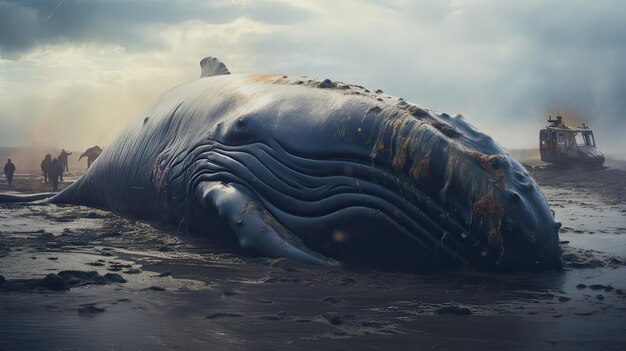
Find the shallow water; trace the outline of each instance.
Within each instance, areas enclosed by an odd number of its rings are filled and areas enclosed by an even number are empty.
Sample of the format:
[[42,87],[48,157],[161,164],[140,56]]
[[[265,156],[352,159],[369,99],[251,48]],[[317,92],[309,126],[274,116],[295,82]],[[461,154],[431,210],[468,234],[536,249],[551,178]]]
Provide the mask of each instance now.
[[[542,188],[563,226],[561,238],[568,268],[560,272],[492,274],[468,270],[431,274],[409,274],[377,271],[359,268],[321,269],[298,264],[287,260],[244,257],[238,251],[179,233],[177,229],[104,211],[77,206],[37,205],[0,205],[0,274],[10,281],[40,279],[51,273],[65,270],[96,271],[101,275],[111,272],[119,274],[128,282],[81,286],[60,292],[32,288],[0,292],[0,349],[78,349],[230,349],[450,349],[622,349],[626,342],[626,268],[622,262],[626,254],[625,205],[605,194],[575,188],[575,182],[565,179],[561,183],[547,182]],[[438,314],[446,306],[468,308],[470,315]],[[537,180],[552,179],[556,174],[543,174]]]

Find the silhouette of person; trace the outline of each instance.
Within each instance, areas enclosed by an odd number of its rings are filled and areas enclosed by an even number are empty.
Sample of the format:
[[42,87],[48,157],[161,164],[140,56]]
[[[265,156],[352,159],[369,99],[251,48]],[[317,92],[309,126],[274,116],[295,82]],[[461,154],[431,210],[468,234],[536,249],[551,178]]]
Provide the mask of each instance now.
[[62,149],[62,151],[60,155],[59,154],[58,159],[62,167],[65,172],[69,172],[68,163],[68,156],[72,154],[71,152],[66,152],[65,149]]
[[8,159],[8,160],[4,167],[4,173],[7,179],[9,186],[12,186],[13,176],[16,168],[14,164],[12,163],[11,159]]
[[58,191],[58,187],[59,177],[62,173],[62,169],[58,159],[54,158],[53,158],[50,164],[49,170],[48,174],[50,181],[52,184],[53,191]]
[[57,173],[58,171],[58,177],[59,177],[61,182],[65,181],[63,179],[64,167],[61,160],[58,157],[56,158],[58,166]]
[[50,166],[52,159],[51,154],[46,154],[44,159],[41,164],[41,169],[43,173],[45,183],[48,183],[49,179],[49,172]]

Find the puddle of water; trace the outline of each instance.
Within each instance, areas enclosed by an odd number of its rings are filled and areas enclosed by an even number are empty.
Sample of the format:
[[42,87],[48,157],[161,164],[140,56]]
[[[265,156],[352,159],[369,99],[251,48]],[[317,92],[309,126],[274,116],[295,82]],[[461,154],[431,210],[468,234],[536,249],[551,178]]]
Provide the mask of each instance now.
[[560,188],[550,187],[543,187],[542,190],[548,199],[551,207],[555,213],[555,219],[562,223],[560,239],[570,241],[570,245],[579,248],[600,251],[626,258],[626,214],[621,206],[608,206],[596,197],[574,191],[566,191]]
[[[100,219],[81,218],[82,214],[78,211],[79,207],[69,211],[72,215],[67,219],[60,221],[52,217],[47,217],[49,213],[62,214],[57,205],[43,205],[39,206],[12,206],[10,207],[0,206],[0,235],[7,237],[28,235],[29,236],[35,236],[40,235],[42,231],[58,236],[65,230],[95,229],[100,227],[102,222]],[[34,216],[40,216],[35,221]]]

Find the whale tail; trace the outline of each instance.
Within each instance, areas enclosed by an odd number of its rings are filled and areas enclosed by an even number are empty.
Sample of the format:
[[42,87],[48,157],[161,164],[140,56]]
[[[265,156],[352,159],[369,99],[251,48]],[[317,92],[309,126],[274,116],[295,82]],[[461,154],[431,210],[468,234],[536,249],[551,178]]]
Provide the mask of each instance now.
[[209,77],[219,75],[226,75],[230,74],[230,72],[223,62],[218,59],[214,57],[206,57],[201,60],[200,64],[201,68],[201,78],[205,77]]
[[32,202],[49,199],[58,194],[56,193],[49,193],[27,194],[0,194],[0,203],[13,203],[28,202]]

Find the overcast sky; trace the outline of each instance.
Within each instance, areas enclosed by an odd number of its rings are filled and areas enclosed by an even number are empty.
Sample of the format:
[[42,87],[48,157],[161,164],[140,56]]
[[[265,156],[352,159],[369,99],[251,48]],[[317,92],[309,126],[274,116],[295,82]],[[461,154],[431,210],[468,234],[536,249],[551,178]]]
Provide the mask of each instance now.
[[578,1],[574,0],[535,1],[465,0],[438,1],[382,0],[304,0],[116,1],[106,0],[26,1],[0,1],[0,146],[39,144],[78,150],[94,145],[106,145],[129,120],[158,95],[174,86],[198,78],[200,58],[213,55],[223,60],[232,73],[277,73],[314,76],[364,85],[452,115],[458,113],[508,148],[536,148],[538,132],[549,113],[555,115],[557,106],[566,119],[575,116],[593,127],[600,148],[615,152],[626,153],[626,2],[619,0]]

